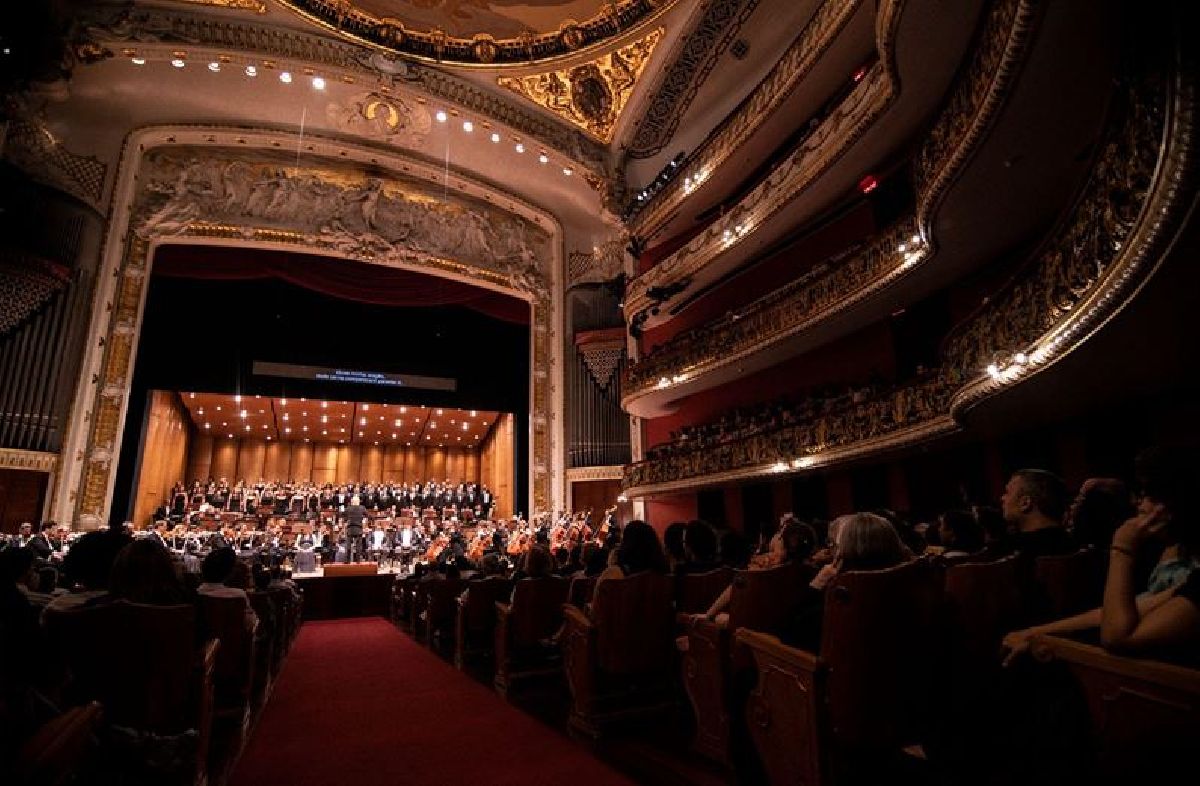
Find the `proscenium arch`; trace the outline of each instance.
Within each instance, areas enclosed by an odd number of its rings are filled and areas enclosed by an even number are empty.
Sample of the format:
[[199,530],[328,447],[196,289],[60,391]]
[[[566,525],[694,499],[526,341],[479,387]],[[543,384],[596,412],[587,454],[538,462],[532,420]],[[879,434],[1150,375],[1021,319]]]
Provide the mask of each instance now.
[[[531,513],[553,510],[564,502],[562,347],[563,240],[561,227],[554,217],[514,197],[456,172],[449,176],[439,167],[396,153],[324,138],[300,137],[289,132],[189,126],[168,126],[136,130],[126,141],[112,196],[110,219],[90,314],[89,339],[78,380],[62,455],[63,467],[54,490],[51,510],[55,519],[86,528],[100,525],[110,517],[121,435],[124,431],[136,354],[155,249],[163,244],[180,243],[290,251],[387,265],[458,280],[520,298],[531,305],[528,477]],[[138,233],[134,212],[148,185],[142,171],[149,153],[185,147],[198,156],[210,151],[212,160],[230,152],[298,150],[302,144],[307,159],[358,167],[374,176],[384,173],[402,180],[455,183],[454,193],[476,199],[535,224],[549,236],[550,259],[538,261],[543,280],[538,284],[495,267],[413,254],[380,258],[344,253],[305,233],[255,225],[254,221],[214,223],[200,220],[169,233]]]

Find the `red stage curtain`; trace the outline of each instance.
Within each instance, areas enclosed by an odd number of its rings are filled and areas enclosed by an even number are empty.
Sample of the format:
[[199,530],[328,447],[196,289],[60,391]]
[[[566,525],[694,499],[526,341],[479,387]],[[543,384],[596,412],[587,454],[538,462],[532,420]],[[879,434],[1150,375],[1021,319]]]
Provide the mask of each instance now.
[[157,249],[153,270],[156,275],[198,279],[243,280],[274,278],[332,297],[377,305],[402,307],[459,305],[501,320],[518,324],[530,324],[530,306],[524,300],[469,284],[416,272],[351,260],[285,252],[185,245],[167,245]]

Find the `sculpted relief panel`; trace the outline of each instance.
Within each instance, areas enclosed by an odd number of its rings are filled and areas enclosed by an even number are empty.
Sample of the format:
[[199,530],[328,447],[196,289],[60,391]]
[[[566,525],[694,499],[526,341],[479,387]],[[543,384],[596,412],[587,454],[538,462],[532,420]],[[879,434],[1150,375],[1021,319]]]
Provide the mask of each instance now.
[[306,161],[301,169],[295,166],[294,156],[285,153],[231,154],[216,159],[209,152],[177,148],[147,153],[143,171],[144,188],[135,210],[134,227],[141,238],[183,235],[201,225],[249,225],[297,233],[338,254],[377,261],[412,262],[454,269],[469,265],[494,274],[491,278],[544,300],[550,298],[548,264],[552,257],[551,235],[531,222],[478,201],[448,201],[423,184],[327,163]]

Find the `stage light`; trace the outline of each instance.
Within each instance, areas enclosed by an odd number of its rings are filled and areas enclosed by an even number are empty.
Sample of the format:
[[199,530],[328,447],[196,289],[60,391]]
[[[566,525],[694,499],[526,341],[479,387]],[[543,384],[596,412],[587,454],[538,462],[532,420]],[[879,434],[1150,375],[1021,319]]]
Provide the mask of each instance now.
[[220,405],[217,406],[216,407],[216,411],[222,411],[220,410],[222,409]]
[[469,425],[466,421],[462,425],[462,427],[464,431],[469,429]]
[[324,423],[328,423],[328,416],[326,415],[321,416],[321,421],[324,425]]
[[185,68],[186,62],[180,58],[176,58],[171,61],[172,65],[177,68]]
[[546,164],[549,162],[549,158],[544,152],[540,154],[538,159],[540,164]]
[[240,417],[244,419],[244,418],[248,417],[248,411],[243,409],[240,413]]
[[367,417],[362,417],[360,420],[360,425],[366,425],[367,421]]
[[321,91],[325,90],[326,86],[326,80],[322,77],[318,76],[314,76],[312,80],[312,87],[316,90]]
[[304,426],[303,426],[302,430],[305,432],[307,432],[309,430],[307,426],[308,425]]
[[204,412],[202,408],[198,409],[197,413],[199,416],[203,416],[204,414]]
[[379,444],[379,441],[375,441],[374,444],[376,446],[380,445]]
[[385,419],[383,415],[380,415],[379,418],[380,421],[382,421]]
[[231,433],[232,434],[228,434],[228,438],[232,439],[234,435]]
[[220,63],[216,61],[211,61],[208,65],[209,70],[215,73],[220,71]]
[[322,435],[324,436],[328,435],[328,431],[326,430],[322,430]]
[[281,406],[287,406],[287,399],[281,399],[280,402]]
[[307,411],[303,411],[302,414],[303,417],[307,417]]
[[469,133],[473,132],[474,127],[472,122],[468,120],[463,122],[462,127],[463,131]]
[[211,427],[211,424],[207,423],[205,423],[204,426],[207,430],[208,429]]
[[307,399],[302,397],[300,400],[302,403],[307,401]]
[[291,429],[290,427],[286,427],[285,429],[285,433],[291,433]]
[[328,406],[328,402],[326,401],[322,401],[321,403],[321,407],[323,408],[327,408]]
[[290,417],[288,413],[284,413],[283,417],[281,418],[285,421],[289,421]]
[[292,76],[289,71],[284,71],[279,74],[279,79],[282,83],[286,84],[290,84],[292,81]]
[[515,146],[515,151],[518,153],[525,153],[525,148],[522,143],[517,143]]
[[435,115],[435,119],[440,123],[445,123],[447,120],[447,113],[443,110],[438,110]]
[[255,77],[257,74],[257,68],[253,65],[247,65],[244,71],[245,75],[249,77]]
[[224,427],[227,426],[227,422],[222,422],[222,426]]
[[363,411],[369,411],[369,404],[364,403],[362,406]]
[[473,410],[470,413],[471,417],[476,417],[477,415],[477,411]]
[[191,393],[189,393],[189,398],[194,399],[195,397],[195,393],[193,392]]
[[248,432],[251,430],[251,426],[247,424],[244,429]]
[[490,138],[492,143],[498,143],[501,141],[501,137],[499,133],[492,133]]
[[438,409],[436,414],[440,416],[444,414],[442,409]]
[[140,66],[146,64],[146,59],[139,57],[131,58],[131,62],[135,65]]
[[394,425],[398,427],[402,425],[402,421],[401,419],[397,419],[394,421]]
[[400,409],[400,410],[402,414],[406,414],[407,410],[407,408],[403,406]]
[[394,439],[398,438],[397,437],[397,435],[394,431],[391,436]]

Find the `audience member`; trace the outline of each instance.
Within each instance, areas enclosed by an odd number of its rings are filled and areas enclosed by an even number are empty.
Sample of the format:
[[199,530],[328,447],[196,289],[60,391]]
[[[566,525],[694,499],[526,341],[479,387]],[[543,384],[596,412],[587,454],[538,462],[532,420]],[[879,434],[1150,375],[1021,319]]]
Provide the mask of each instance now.
[[717,536],[711,525],[701,520],[693,520],[686,525],[684,532],[684,551],[686,559],[682,564],[677,566],[675,572],[680,573],[699,573],[711,571],[719,567]]
[[107,598],[111,571],[118,554],[132,540],[120,529],[111,529],[91,532],[81,537],[71,549],[64,560],[63,568],[72,586],[72,592],[55,598],[46,606],[47,611],[60,611],[100,602]]
[[670,571],[675,572],[679,567],[687,562],[687,558],[684,543],[686,524],[682,522],[673,522],[667,526],[663,533],[662,546]]
[[135,541],[125,546],[115,559],[111,572],[109,589],[112,597],[136,603],[156,605],[173,605],[187,603],[191,600],[179,578],[175,565],[167,549],[156,540],[147,538]]
[[950,562],[963,560],[975,556],[985,548],[985,533],[981,524],[970,512],[959,510],[951,510],[939,515],[937,530],[937,539],[942,549],[940,556],[942,560]]
[[1016,472],[1009,479],[1001,500],[1001,512],[1011,531],[1008,547],[1029,559],[1037,557],[1068,554],[1075,550],[1076,545],[1062,523],[1066,508],[1066,488],[1062,480],[1052,473],[1036,469],[1024,469]]
[[1107,550],[1115,530],[1134,513],[1129,491],[1123,482],[1114,478],[1090,478],[1084,481],[1067,511],[1065,522],[1075,541],[1081,545],[1088,545]]

